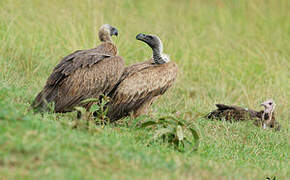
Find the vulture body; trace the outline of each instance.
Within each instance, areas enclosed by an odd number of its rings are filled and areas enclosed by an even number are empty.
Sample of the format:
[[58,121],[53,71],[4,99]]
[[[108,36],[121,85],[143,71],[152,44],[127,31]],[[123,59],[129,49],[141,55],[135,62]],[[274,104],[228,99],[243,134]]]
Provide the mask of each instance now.
[[48,103],[54,102],[54,112],[64,113],[72,111],[77,106],[82,106],[88,109],[93,103],[81,104],[82,101],[89,98],[96,98],[98,99],[101,94],[108,94],[113,88],[118,81],[122,74],[124,69],[124,61],[121,57],[117,56],[117,48],[113,43],[111,37],[113,35],[118,35],[117,29],[107,24],[101,27],[99,31],[99,37],[102,43],[94,49],[84,50],[79,50],[63,58],[60,62],[54,69],[52,73],[49,77],[44,88],[36,97],[32,105],[33,108],[41,112],[48,110]]
[[231,122],[236,121],[254,120],[254,124],[257,126],[262,126],[264,129],[269,128],[275,128],[275,130],[280,130],[280,125],[277,121],[276,123],[274,112],[275,104],[273,100],[268,100],[261,104],[261,105],[265,107],[265,110],[257,111],[251,109],[239,107],[237,106],[232,106],[221,104],[216,104],[216,105],[218,109],[215,110],[211,112],[207,115],[207,118],[212,119],[216,119],[220,120],[224,119]]
[[117,85],[109,95],[111,100],[108,106],[108,112],[107,116],[109,117],[111,122],[113,122],[126,116],[131,115],[135,118],[142,114],[146,114],[150,106],[158,97],[162,95],[171,87],[175,80],[177,76],[178,70],[177,64],[173,62],[169,62],[169,58],[162,53],[162,44],[159,38],[155,35],[151,35],[139,34],[136,38],[146,43],[152,48],[153,52],[153,58],[147,61],[126,67]]

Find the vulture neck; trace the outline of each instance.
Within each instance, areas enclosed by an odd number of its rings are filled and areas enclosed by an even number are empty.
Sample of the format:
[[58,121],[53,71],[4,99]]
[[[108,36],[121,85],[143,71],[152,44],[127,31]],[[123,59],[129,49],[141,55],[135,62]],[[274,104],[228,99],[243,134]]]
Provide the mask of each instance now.
[[[273,109],[271,110],[266,109],[263,114],[262,118],[263,122],[263,129],[266,129],[267,125],[270,124],[270,123],[272,120]],[[266,119],[265,121],[265,117],[266,113],[269,114],[269,119]]]
[[101,42],[113,42],[109,32],[107,30],[103,29],[102,28],[99,32],[99,38]]
[[163,64],[168,62],[169,61],[169,57],[168,57],[164,54],[162,52],[162,47],[157,47],[159,48],[155,48],[151,49],[153,50],[153,59],[155,64]]

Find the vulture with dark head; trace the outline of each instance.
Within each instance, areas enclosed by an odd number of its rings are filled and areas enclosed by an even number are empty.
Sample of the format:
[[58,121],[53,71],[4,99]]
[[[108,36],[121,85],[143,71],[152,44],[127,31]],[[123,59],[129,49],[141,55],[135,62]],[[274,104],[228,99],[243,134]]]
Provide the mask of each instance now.
[[218,109],[215,110],[211,112],[207,115],[207,118],[212,119],[217,119],[219,120],[224,119],[231,122],[233,121],[237,121],[254,120],[255,125],[263,127],[263,129],[269,128],[273,128],[276,130],[280,130],[280,125],[279,123],[275,121],[274,111],[275,107],[275,104],[273,100],[267,100],[261,104],[262,107],[263,105],[265,109],[260,111],[256,111],[251,109],[239,107],[237,106],[232,106],[221,104],[216,104],[216,105]]
[[54,69],[52,73],[49,77],[44,88],[37,96],[31,106],[38,111],[42,112],[48,110],[48,103],[54,103],[54,112],[58,112],[63,113],[72,111],[77,106],[82,106],[88,109],[93,103],[81,104],[82,101],[89,98],[96,98],[98,99],[101,94],[107,94],[111,91],[122,75],[124,68],[124,60],[119,56],[117,56],[117,47],[113,44],[111,36],[118,35],[118,30],[110,25],[106,24],[99,29],[99,38],[102,43],[95,48],[87,50],[78,50],[63,58],[60,62]]
[[141,63],[135,64],[125,68],[124,72],[115,88],[113,90],[109,95],[111,99],[110,103],[108,105],[108,112],[107,116],[109,117],[111,122],[115,121],[131,114],[134,118],[147,113],[148,109],[155,99],[162,95],[171,87],[175,80],[177,76],[178,70],[177,64],[171,61],[167,55],[163,54],[163,46],[161,40],[155,35],[137,34],[136,39],[144,42],[150,46],[153,51],[153,57],[147,61]]

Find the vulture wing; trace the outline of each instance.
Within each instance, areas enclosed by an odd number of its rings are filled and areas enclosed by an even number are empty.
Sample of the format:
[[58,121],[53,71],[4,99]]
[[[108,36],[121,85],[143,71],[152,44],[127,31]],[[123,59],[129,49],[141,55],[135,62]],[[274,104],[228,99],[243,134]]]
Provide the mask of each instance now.
[[110,55],[102,54],[101,54],[97,52],[91,52],[88,50],[81,50],[73,53],[66,57],[54,68],[53,72],[49,77],[47,81],[47,84],[51,85],[55,85],[56,84],[64,78],[70,75],[76,71],[77,69],[86,67],[90,67],[93,65],[106,58],[111,57]]
[[219,111],[220,110],[231,110],[242,111],[246,109],[244,108],[243,108],[236,106],[231,106],[223,104],[216,104],[216,105]]
[[[79,69],[65,80],[60,86],[58,93],[55,103],[55,112],[65,112],[73,110],[73,107],[80,105],[81,101],[90,98],[98,98],[102,94],[108,94],[113,88],[116,83],[117,83],[123,72],[124,66],[124,61],[120,56],[115,56],[104,60],[93,66]],[[91,104],[86,105],[82,105],[89,108]]]
[[109,105],[109,109],[108,116],[112,122],[123,117],[128,116],[132,112],[136,111],[146,104],[146,106],[149,106],[157,96],[164,94],[169,87],[171,87],[177,76],[178,69],[176,64],[173,62],[166,63],[161,65],[153,64],[148,61],[147,62],[136,64],[126,68],[118,84],[115,88],[110,95],[111,99],[112,99]]
[[224,119],[230,121],[234,120],[236,121],[240,121],[248,119],[259,118],[259,117],[261,113],[251,109],[239,107],[237,106],[233,106],[222,104],[216,104],[217,108],[218,108],[207,115],[207,118],[212,119]]
[[[73,96],[77,94],[71,93],[72,89],[75,89],[79,95],[85,91],[78,91],[80,88],[84,88],[81,90],[88,90],[94,88],[101,88],[105,82],[101,81],[100,78],[105,78],[106,83],[109,83],[106,75],[112,73],[112,67],[108,67],[110,63],[118,69],[115,70],[117,74],[122,72],[124,68],[124,60],[120,57],[114,57],[117,53],[116,47],[111,43],[106,42],[93,49],[85,50],[79,50],[63,58],[60,62],[54,69],[51,75],[50,75],[44,88],[37,96],[34,101],[32,105],[35,108],[41,110],[46,110],[48,102],[55,102],[55,112],[61,112],[70,111],[72,106],[77,102],[80,101],[89,96],[89,93],[85,95],[83,94],[81,95],[85,97],[78,97],[78,100]],[[98,68],[98,64],[104,64],[108,63],[108,66],[102,66],[103,69]],[[86,84],[95,87],[87,87],[82,85]],[[68,98],[72,99],[68,102],[63,100]],[[80,87],[75,87],[77,83]],[[102,71],[108,71],[109,71],[105,73]],[[114,64],[115,60],[117,62]],[[122,75],[120,73],[119,77]],[[115,82],[113,85],[117,84]],[[82,83],[79,82],[82,80]]]
[[93,49],[85,50],[78,50],[73,53],[70,54],[62,59],[58,65],[54,68],[53,72],[50,76],[47,81],[47,84],[53,85],[65,77],[68,76],[79,68],[87,67],[88,66],[90,67],[105,58],[118,55],[117,54],[117,50],[114,44],[107,42],[103,43],[100,44],[100,45]]

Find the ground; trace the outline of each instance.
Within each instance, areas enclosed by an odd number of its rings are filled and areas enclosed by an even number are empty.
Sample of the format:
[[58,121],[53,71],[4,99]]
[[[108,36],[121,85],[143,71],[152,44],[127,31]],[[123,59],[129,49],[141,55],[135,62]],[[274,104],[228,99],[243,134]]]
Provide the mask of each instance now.
[[[110,1],[93,0],[79,1],[53,0],[49,1],[27,0],[18,1],[1,0],[0,6],[0,179],[220,179],[264,179],[268,178],[285,179],[290,177],[289,154],[289,113],[290,17],[290,1],[286,0],[219,1],[201,0],[160,0],[136,1],[132,0]],[[76,113],[62,114],[34,114],[30,108],[30,103],[43,86],[49,74],[62,57],[78,49],[92,48],[98,44],[97,30],[103,23],[108,23],[118,28],[119,36],[113,39],[119,50],[119,55],[123,57],[128,65],[149,59],[152,55],[150,48],[143,43],[135,40],[137,33],[148,33],[157,34],[164,43],[164,51],[179,67],[178,79],[172,88],[153,105],[150,116],[154,118],[167,115],[180,116],[193,125],[200,136],[200,145],[197,152],[179,152],[163,143],[147,144],[152,135],[152,130],[137,128],[126,121],[135,121],[128,118],[118,125],[95,126],[93,130],[82,128],[73,128]],[[233,104],[256,109],[262,109],[258,104],[272,97],[276,103],[276,118],[282,125],[281,131],[277,132],[266,130],[253,126],[251,122],[232,123],[206,120],[201,117],[214,108],[215,103]]]

